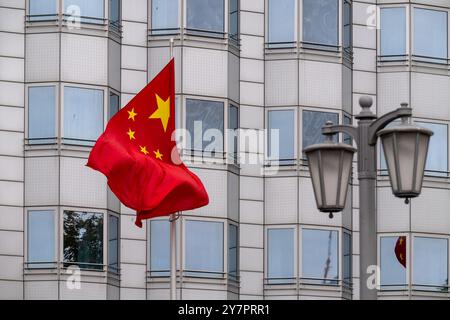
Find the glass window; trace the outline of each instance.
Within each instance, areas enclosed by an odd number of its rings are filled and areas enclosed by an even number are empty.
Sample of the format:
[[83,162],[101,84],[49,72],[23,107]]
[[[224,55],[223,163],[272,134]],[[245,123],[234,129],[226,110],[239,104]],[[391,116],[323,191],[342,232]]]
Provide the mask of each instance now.
[[224,0],[187,0],[187,28],[193,31],[200,31],[208,33],[215,33],[220,36],[222,36],[224,29]]
[[90,89],[70,87],[64,87],[64,134],[65,142],[86,145],[93,145],[95,141],[103,131],[103,91]]
[[295,150],[294,146],[295,136],[295,114],[294,110],[273,110],[268,112],[268,158],[272,160],[280,160],[284,164],[292,164],[295,157]]
[[337,285],[338,275],[338,231],[303,229],[302,232],[302,274],[303,282],[307,283],[328,284]]
[[448,290],[448,240],[446,239],[419,237],[414,237],[413,268],[413,284],[417,289],[447,292]]
[[30,144],[37,144],[54,142],[54,139],[56,135],[55,131],[55,90],[55,86],[47,86],[43,87],[28,87],[28,136]]
[[54,260],[55,262],[55,230],[54,211],[28,211],[27,241],[27,256],[28,268],[50,268],[55,267]]
[[[328,120],[334,123],[332,124],[339,124],[339,117],[336,113],[313,111],[308,111],[304,110],[302,113],[302,145],[303,149],[309,146],[317,143],[321,143],[325,141],[325,137],[322,133],[322,128]],[[337,142],[337,134],[332,138]]]
[[115,216],[109,214],[108,229],[108,263],[109,271],[118,272],[119,266],[119,259],[118,261],[119,254],[118,240],[119,234],[119,219]]
[[193,150],[214,151],[223,152],[224,110],[224,104],[221,102],[190,99],[186,99],[186,129],[191,136],[191,140],[186,143],[190,144],[187,148]]
[[344,284],[349,286],[352,282],[352,239],[351,235],[345,232],[343,234],[343,278]]
[[43,21],[52,20],[56,19],[56,0],[29,0],[29,12],[28,14],[32,17],[29,17],[30,21]]
[[228,120],[229,124],[229,135],[230,133],[229,142],[229,155],[233,158],[235,162],[237,161],[238,135],[238,130],[239,126],[238,121],[239,117],[238,116],[238,109],[235,105],[230,105],[229,110],[229,116]]
[[111,26],[118,31],[119,31],[121,17],[120,14],[120,0],[109,0],[109,21]]
[[103,24],[105,15],[104,10],[104,0],[64,0],[65,14],[68,15],[80,16],[82,22],[97,24]]
[[406,252],[407,245],[405,236],[388,236],[380,238],[380,282],[382,290],[394,290],[403,289],[406,284]]
[[187,220],[185,224],[185,268],[187,273],[191,276],[216,277],[221,277],[223,272],[223,223],[219,222],[212,222]]
[[112,92],[110,92],[109,103],[109,107],[108,120],[109,120],[119,111],[120,107],[120,100],[118,95]]
[[[351,136],[345,133],[343,135],[343,142],[347,144],[352,145],[352,141],[353,141]],[[350,125],[352,124],[352,120],[350,116],[344,115],[343,121],[345,125]]]
[[343,46],[346,51],[351,51],[352,43],[352,9],[351,5],[348,1],[344,1],[343,14]]
[[237,42],[239,39],[239,1],[237,0],[230,0],[229,3],[229,38]]
[[267,234],[267,275],[269,283],[292,283],[294,280],[294,242],[295,230],[292,228],[286,228],[282,229],[268,229]]
[[64,232],[64,248],[63,250],[65,266],[76,265],[83,269],[94,269],[103,270],[103,214],[99,213],[68,211],[64,211],[64,220],[63,224]]
[[178,30],[178,0],[152,0],[151,26],[153,34],[165,34],[173,32]]
[[149,225],[150,227],[150,271],[151,276],[170,276],[170,224],[168,220],[152,220]]
[[384,59],[390,59],[394,60],[406,54],[406,10],[403,6],[398,8],[381,8],[380,12],[381,18],[380,22],[381,26],[380,35],[380,55],[384,57]]
[[295,41],[295,32],[294,34],[295,26],[295,0],[269,0],[268,6],[269,4],[268,29],[268,41],[271,45],[271,47],[281,47],[285,46],[290,45]]
[[338,45],[338,0],[303,0],[303,42],[307,44],[316,44],[328,46],[332,48]]
[[418,8],[414,8],[414,55],[424,58],[433,58],[438,62],[447,63],[447,12],[441,11]]
[[233,279],[237,280],[237,274],[238,262],[237,258],[238,256],[237,252],[238,248],[238,229],[236,225],[229,224],[228,241],[228,276]]

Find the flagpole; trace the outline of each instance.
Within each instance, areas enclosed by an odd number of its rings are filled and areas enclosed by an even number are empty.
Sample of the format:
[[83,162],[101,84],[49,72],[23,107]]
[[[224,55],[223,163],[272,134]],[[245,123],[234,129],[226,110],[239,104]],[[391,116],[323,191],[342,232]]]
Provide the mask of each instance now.
[[[170,300],[177,300],[176,283],[176,274],[177,270],[176,259],[176,224],[177,216],[175,213],[170,215],[170,255],[171,253],[170,260]],[[174,39],[170,37],[170,60],[173,56],[173,49]]]

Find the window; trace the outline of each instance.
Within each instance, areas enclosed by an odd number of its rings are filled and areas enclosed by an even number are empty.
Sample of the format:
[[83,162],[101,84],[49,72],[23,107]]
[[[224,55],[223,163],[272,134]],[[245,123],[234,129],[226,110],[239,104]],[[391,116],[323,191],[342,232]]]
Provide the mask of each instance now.
[[272,110],[268,112],[268,158],[271,160],[279,160],[281,164],[293,164],[295,159],[295,112],[292,108],[291,110]]
[[186,99],[186,129],[189,133],[191,137],[190,141],[187,141],[188,145],[188,149],[195,150],[200,150],[212,152],[223,152],[224,112],[224,104],[221,102],[201,100]]
[[192,220],[187,220],[185,224],[185,266],[186,272],[189,276],[210,277],[222,277],[223,273],[223,223],[219,222],[211,222]]
[[120,100],[118,95],[112,92],[110,92],[109,103],[109,109],[108,120],[109,120],[119,111],[120,107]]
[[279,229],[268,229],[267,234],[267,275],[269,284],[273,284],[292,283],[294,280],[294,250],[295,246],[294,233],[295,229],[291,228]]
[[413,268],[413,283],[416,289],[447,292],[448,290],[448,240],[446,239],[419,237],[414,237]]
[[56,266],[55,262],[55,230],[54,211],[28,211],[27,242],[27,263],[28,268],[51,268]]
[[352,51],[352,9],[351,5],[348,1],[344,1],[343,14],[343,49],[349,53]]
[[237,261],[238,253],[237,254],[238,247],[238,229],[236,225],[229,224],[228,237],[228,274],[229,278],[236,280],[237,280],[237,276],[238,260]]
[[338,11],[339,6],[337,0],[303,0],[303,39],[304,45],[321,45],[326,48],[335,49],[338,44]]
[[228,120],[229,124],[228,129],[229,127],[229,149],[228,151],[230,156],[231,156],[235,163],[237,162],[238,142],[238,132],[239,126],[238,122],[239,122],[238,112],[238,108],[234,105],[230,105],[229,110],[229,115]]
[[56,106],[55,108],[56,91],[55,86],[44,86],[40,87],[28,87],[28,140],[30,144],[42,144],[54,142],[56,134],[55,125],[55,114]]
[[178,0],[152,0],[151,17],[151,22],[152,34],[169,34],[178,31]]
[[168,220],[153,220],[149,222],[150,230],[150,276],[154,277],[161,276],[169,276],[170,274],[170,224]]
[[64,87],[64,132],[63,136],[66,143],[71,143],[81,145],[93,145],[95,141],[102,132],[103,130],[103,91],[90,89],[70,87]]
[[229,3],[229,35],[230,39],[236,42],[238,42],[239,38],[239,1],[237,0],[230,0]]
[[[353,144],[353,140],[351,136],[345,133],[343,135],[343,142],[347,144],[351,145]],[[344,115],[343,121],[345,125],[350,125],[352,124],[352,120],[350,116]]]
[[338,284],[338,231],[303,229],[302,232],[302,277],[304,283],[336,285]]
[[380,284],[382,290],[403,290],[406,285],[406,236],[387,236],[380,238]]
[[224,28],[224,0],[187,0],[187,25],[188,31],[212,35],[223,36]]
[[119,231],[119,219],[115,216],[109,214],[108,229],[108,265],[109,271],[113,272],[118,273],[119,269],[119,249],[118,245]]
[[380,13],[380,22],[381,26],[380,35],[380,54],[383,58],[383,60],[395,60],[405,56],[406,54],[406,11],[404,7],[400,7],[394,8],[391,7],[387,8],[381,8]]
[[448,46],[447,37],[447,12],[441,11],[418,8],[414,8],[414,55],[419,58],[425,58],[427,61],[443,63],[447,63],[447,44]]
[[268,22],[268,41],[271,47],[283,47],[292,45],[295,41],[295,0],[269,0],[268,5],[269,5]]
[[[322,128],[328,120],[334,123],[332,124],[339,124],[339,118],[338,114],[334,113],[313,111],[308,111],[304,110],[302,113],[302,147],[303,149],[309,146],[317,143],[321,143],[325,141],[325,136],[322,135]],[[337,142],[337,134],[332,138]]]
[[104,0],[64,0],[64,13],[68,16],[77,16],[81,17],[81,22],[95,24],[103,24],[105,15],[104,10]]
[[53,20],[57,19],[56,4],[56,0],[29,0],[29,21],[46,21]]
[[344,285],[350,286],[352,282],[352,239],[351,235],[345,232],[343,234],[343,279]]
[[109,20],[110,26],[117,32],[121,31],[120,30],[120,26],[121,18],[120,14],[121,10],[120,5],[120,0],[109,0]]
[[76,265],[83,269],[90,269],[103,270],[103,215],[100,213],[80,212],[72,211],[64,211],[64,223],[63,221],[64,235],[63,242],[64,266]]

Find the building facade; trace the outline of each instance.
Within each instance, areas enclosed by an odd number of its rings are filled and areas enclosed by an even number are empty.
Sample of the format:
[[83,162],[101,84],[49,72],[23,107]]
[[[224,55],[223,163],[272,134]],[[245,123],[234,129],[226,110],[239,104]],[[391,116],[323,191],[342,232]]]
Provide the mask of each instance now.
[[[403,101],[412,105],[415,122],[433,130],[422,195],[407,204],[392,195],[383,155],[378,155],[377,202],[378,262],[380,268],[379,299],[450,298],[448,288],[450,221],[449,147],[450,97],[448,0],[359,0],[0,0],[0,299],[169,299],[169,225],[167,217],[149,220],[141,230],[134,225],[135,213],[120,203],[108,187],[104,175],[85,167],[90,150],[110,118],[149,82],[170,59],[169,39],[174,38],[173,54],[176,68],[176,124],[193,135],[179,143],[183,160],[202,180],[210,196],[209,206],[183,213],[177,221],[178,298],[185,299],[359,299],[359,252],[358,187],[356,163],[348,194],[346,209],[332,219],[317,210],[303,148],[322,140],[320,128],[327,122],[351,124],[360,110],[357,100],[365,94],[374,98],[373,111],[380,115],[399,107]],[[195,135],[200,120],[205,135]],[[341,134],[340,141],[353,144],[351,138]],[[208,128],[223,135],[208,135]],[[207,148],[210,142],[216,143],[213,152]]]

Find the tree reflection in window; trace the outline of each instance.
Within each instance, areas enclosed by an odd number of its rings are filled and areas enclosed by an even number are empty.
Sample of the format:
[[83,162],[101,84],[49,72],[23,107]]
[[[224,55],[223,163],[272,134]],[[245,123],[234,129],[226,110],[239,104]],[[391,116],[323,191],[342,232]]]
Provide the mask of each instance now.
[[64,211],[64,266],[76,265],[83,269],[103,269],[103,215],[100,213],[96,213],[69,211]]

